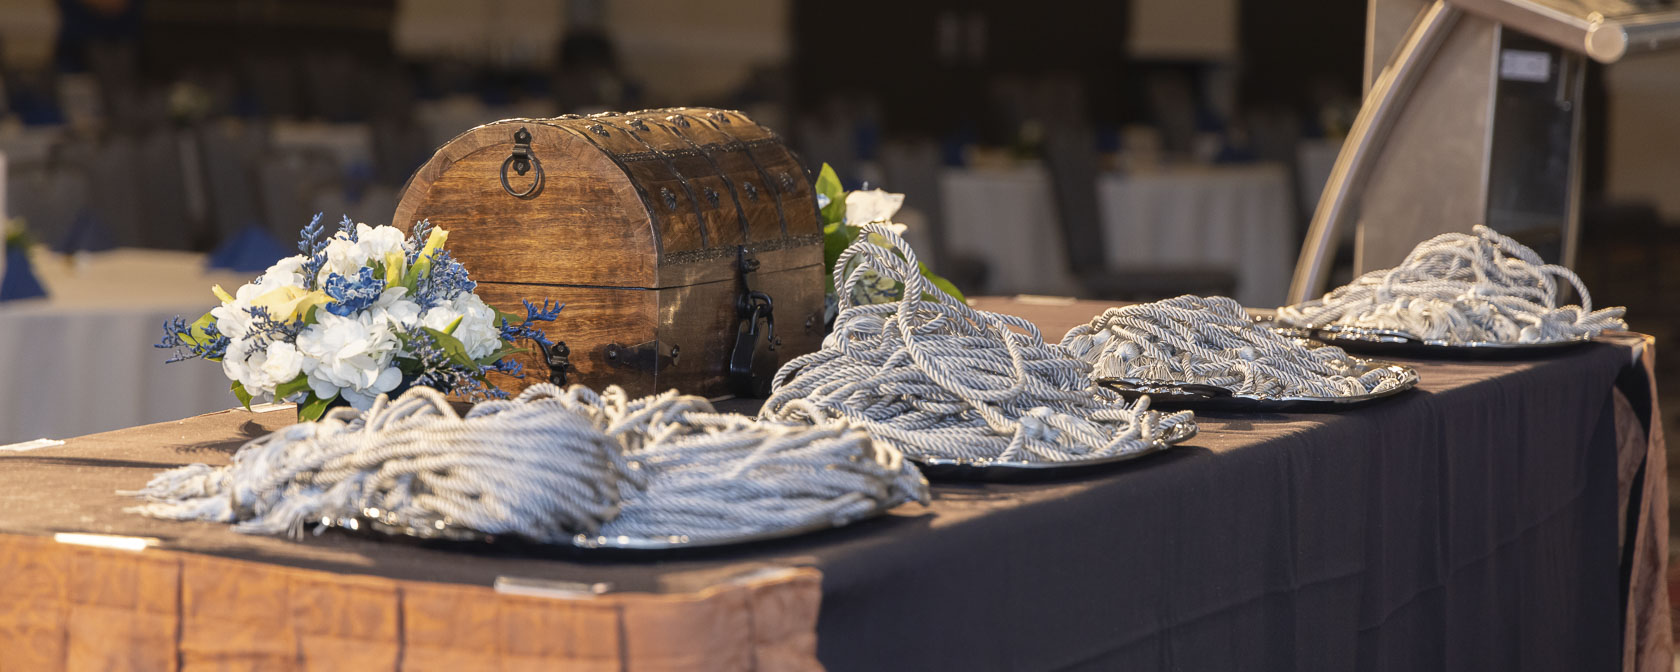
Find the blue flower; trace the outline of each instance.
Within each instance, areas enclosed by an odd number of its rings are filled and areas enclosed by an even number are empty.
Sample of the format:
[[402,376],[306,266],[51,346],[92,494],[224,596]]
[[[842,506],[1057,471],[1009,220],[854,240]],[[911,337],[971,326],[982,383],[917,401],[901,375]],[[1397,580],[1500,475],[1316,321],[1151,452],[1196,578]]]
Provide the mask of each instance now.
[[221,334],[213,320],[201,328],[201,337],[193,335],[191,326],[180,315],[164,322],[164,335],[160,343],[154,344],[156,348],[173,350],[172,356],[166,361],[169,363],[200,358],[216,360],[223,357],[230,342],[229,338]]
[[407,248],[406,265],[413,266],[425,244],[433,227],[428,220],[421,220],[412,228],[410,237],[405,247]]
[[474,292],[477,283],[471,280],[465,267],[453,259],[449,251],[440,249],[433,252],[430,257],[431,267],[429,273],[417,279],[413,299],[425,310],[450,301],[462,294]]
[[414,377],[412,385],[430,387],[449,394],[455,394],[474,400],[507,398],[506,392],[485,382],[484,375],[494,370],[522,378],[521,366],[517,363],[506,359],[485,366],[466,366],[452,358],[438,346],[434,337],[422,329],[415,328],[404,331],[405,346],[414,359],[415,367],[421,372]]
[[333,315],[348,316],[368,308],[376,302],[385,288],[384,280],[373,275],[373,269],[364,267],[360,269],[356,277],[352,279],[336,273],[330,274],[325,284],[324,292],[335,300],[325,305],[326,310]]
[[266,349],[271,342],[294,342],[298,334],[304,327],[302,319],[288,321],[275,320],[270,314],[268,308],[263,306],[255,306],[246,309],[247,314],[251,316],[247,333],[242,337],[248,348],[243,357],[249,357],[252,353]]
[[321,238],[325,228],[321,221],[324,213],[317,213],[301,232],[298,248],[302,254],[308,257],[300,270],[304,280],[304,289],[316,289],[318,272],[327,261],[325,250],[331,238]]
[[527,299],[522,302],[528,314],[522,324],[513,324],[504,318],[500,326],[501,339],[510,343],[523,339],[529,339],[546,348],[552,347],[553,343],[542,331],[535,326],[535,322],[550,322],[555,321],[565,304],[558,304],[545,300],[541,309]]
[[355,223],[351,219],[348,215],[343,215],[340,224],[340,233],[344,234],[348,241],[353,243],[358,242],[359,233]]

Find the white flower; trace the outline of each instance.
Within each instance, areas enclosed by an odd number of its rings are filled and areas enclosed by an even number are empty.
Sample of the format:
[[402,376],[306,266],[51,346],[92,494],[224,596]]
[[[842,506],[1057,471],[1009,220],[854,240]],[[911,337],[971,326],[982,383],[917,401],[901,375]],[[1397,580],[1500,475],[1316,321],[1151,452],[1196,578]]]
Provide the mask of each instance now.
[[231,341],[222,362],[224,373],[231,380],[239,382],[246,392],[254,397],[274,394],[277,385],[293,380],[298,374],[304,359],[292,344],[283,342],[271,342],[264,348],[252,348],[252,343],[242,337]]
[[860,227],[873,223],[887,224],[896,234],[901,234],[907,229],[905,225],[893,223],[892,218],[902,206],[905,196],[899,193],[893,193],[878,189],[871,190],[857,190],[848,193],[846,197],[846,223],[851,226]]
[[246,357],[247,350],[252,350],[250,342],[242,338],[233,338],[229,344],[222,362],[224,373],[229,379],[240,383],[248,393],[254,396],[273,391],[273,384],[268,382],[268,376],[263,370],[267,355],[263,349],[256,349]]
[[280,260],[266,270],[256,283],[265,292],[284,287],[304,287],[304,280],[301,267],[308,259],[302,255],[295,255]]
[[436,306],[426,312],[421,319],[423,326],[446,332],[458,317],[461,321],[450,334],[462,343],[470,357],[476,359],[492,353],[501,346],[499,325],[495,311],[474,294],[462,294],[449,303]]
[[452,335],[463,343],[470,357],[477,359],[495,352],[501,345],[499,324],[494,310],[474,294],[462,294],[452,301],[455,310],[462,315],[462,320]]
[[251,282],[238,288],[234,295],[234,302],[225,302],[210,311],[219,332],[231,339],[242,339],[249,330],[251,317],[248,311],[254,299],[266,292],[268,288]]
[[390,392],[398,386],[402,380],[401,370],[394,365],[381,370],[374,383],[367,388],[362,390],[347,388],[342,388],[340,392],[344,399],[358,410],[366,410],[371,407],[378,395]]
[[369,311],[342,318],[325,312],[317,313],[318,323],[305,328],[297,337],[297,348],[306,358],[302,368],[307,375],[310,387],[317,397],[325,399],[339,393],[356,408],[366,410],[376,395],[393,390],[401,381],[401,370],[391,364],[400,343],[387,320],[375,319]]
[[305,360],[294,344],[286,342],[270,342],[266,349],[264,361],[261,366],[261,370],[267,377],[269,383],[264,391],[272,393],[273,387],[291,381],[297,377]]
[[334,273],[347,277],[353,277],[368,261],[360,244],[349,241],[347,237],[339,234],[329,241],[325,249],[326,261],[318,275],[318,282],[324,284],[328,277]]
[[368,311],[376,320],[385,320],[395,329],[410,328],[420,323],[419,317],[421,310],[419,304],[406,298],[407,287],[390,287],[383,291],[380,297]]
[[406,253],[405,243],[407,237],[398,229],[388,225],[383,225],[376,227],[370,227],[365,224],[357,224],[359,246],[364,259],[375,261],[383,261],[388,253],[394,252],[401,253]]
[[447,332],[451,323],[463,316],[454,306],[454,302],[435,306],[424,313],[420,318],[421,326]]

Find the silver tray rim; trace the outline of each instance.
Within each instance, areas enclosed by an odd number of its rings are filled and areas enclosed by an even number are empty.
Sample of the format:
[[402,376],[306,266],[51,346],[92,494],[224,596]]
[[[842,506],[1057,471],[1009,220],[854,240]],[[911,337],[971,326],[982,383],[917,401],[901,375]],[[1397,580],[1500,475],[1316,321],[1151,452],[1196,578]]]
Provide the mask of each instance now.
[[917,457],[906,454],[906,458],[914,463],[925,472],[931,467],[937,474],[949,470],[994,470],[1002,472],[1040,472],[1097,466],[1127,461],[1167,450],[1178,444],[1194,438],[1199,432],[1199,425],[1193,420],[1173,427],[1166,436],[1159,437],[1142,450],[1091,459],[1055,462],[1000,461],[993,458],[971,458]]
[[[520,536],[521,541],[537,546],[586,551],[672,551],[726,547],[789,538],[831,529],[837,529],[882,516],[891,510],[912,500],[882,502],[858,515],[841,519],[816,520],[806,524],[748,534],[697,539],[687,535],[670,535],[662,537],[632,537],[621,535],[576,534],[567,542],[544,543]],[[518,535],[496,535],[446,523],[441,527],[413,527],[388,523],[363,515],[348,519],[325,521],[329,526],[353,530],[362,529],[382,535],[468,544],[486,544],[501,536],[514,537]]]
[[1477,350],[1536,350],[1569,347],[1592,341],[1594,336],[1584,335],[1560,340],[1526,343],[1512,343],[1493,341],[1477,341],[1457,343],[1439,339],[1422,339],[1402,330],[1395,330],[1334,325],[1294,327],[1274,322],[1274,329],[1304,329],[1317,339],[1328,343],[1333,341],[1380,343],[1390,345],[1409,345],[1422,348]]
[[[1267,410],[1270,405],[1315,404],[1353,406],[1391,397],[1413,389],[1420,383],[1420,377],[1415,368],[1403,363],[1349,356],[1348,360],[1359,364],[1359,374],[1381,367],[1401,374],[1402,382],[1398,387],[1386,391],[1339,397],[1284,396],[1276,397],[1242,393],[1227,389],[1228,394],[1217,397],[1210,397],[1187,392],[1179,387],[1180,383],[1116,377],[1098,379],[1097,383],[1124,395],[1148,395],[1154,402],[1170,403],[1181,407],[1194,409],[1198,405],[1219,405],[1225,410],[1243,410],[1241,402],[1249,402],[1252,406],[1251,410]],[[1115,387],[1113,383],[1125,384],[1127,388]]]

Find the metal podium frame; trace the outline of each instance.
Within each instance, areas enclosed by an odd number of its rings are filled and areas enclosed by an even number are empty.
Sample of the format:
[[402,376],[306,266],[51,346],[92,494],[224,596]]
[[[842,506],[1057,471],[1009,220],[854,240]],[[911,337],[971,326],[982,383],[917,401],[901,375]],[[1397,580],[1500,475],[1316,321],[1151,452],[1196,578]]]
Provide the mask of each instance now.
[[[1475,224],[1490,223],[1490,212],[1522,218],[1490,205],[1490,189],[1502,204],[1534,194],[1547,201],[1547,212],[1528,218],[1558,225],[1562,262],[1572,264],[1578,235],[1580,97],[1585,57],[1610,64],[1632,53],[1680,46],[1680,9],[1670,0],[1371,0],[1367,19],[1366,96],[1334,165],[1311,222],[1289,290],[1289,303],[1305,301],[1324,291],[1341,226],[1358,208],[1361,217],[1355,243],[1355,272],[1396,265],[1417,242],[1446,231],[1467,231]],[[1556,97],[1542,113],[1554,131],[1530,148],[1525,127],[1496,138],[1496,124],[1522,114],[1523,96]],[[1511,44],[1521,45],[1524,54],[1545,54],[1541,85],[1502,81],[1502,59]],[[1546,152],[1547,166],[1534,167],[1504,155],[1512,152]]]

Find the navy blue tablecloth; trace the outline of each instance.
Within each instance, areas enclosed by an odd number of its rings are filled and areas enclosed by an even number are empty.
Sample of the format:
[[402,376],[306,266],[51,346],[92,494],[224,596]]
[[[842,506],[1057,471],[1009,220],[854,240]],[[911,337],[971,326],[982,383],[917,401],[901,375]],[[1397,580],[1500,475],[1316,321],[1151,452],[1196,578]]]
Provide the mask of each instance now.
[[832,670],[1619,670],[1623,621],[1618,581],[1618,520],[1612,390],[1631,362],[1627,348],[1595,343],[1539,362],[1414,362],[1424,379],[1420,389],[1394,400],[1341,414],[1201,415],[1202,433],[1186,447],[1103,474],[1063,483],[935,487],[936,506],[839,547],[816,549],[825,580],[818,653]]

